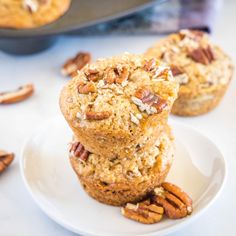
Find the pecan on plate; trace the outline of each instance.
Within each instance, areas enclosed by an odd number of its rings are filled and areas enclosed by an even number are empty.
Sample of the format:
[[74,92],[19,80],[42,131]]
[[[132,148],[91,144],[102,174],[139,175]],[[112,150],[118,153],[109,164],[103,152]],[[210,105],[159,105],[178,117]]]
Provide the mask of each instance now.
[[92,111],[87,111],[85,114],[85,118],[88,120],[103,120],[109,118],[111,115],[111,113],[107,111],[98,112]]
[[164,211],[164,210],[161,206],[157,206],[157,205],[151,203],[150,200],[145,200],[145,201],[135,204],[127,203],[126,206],[121,209],[121,213],[126,217],[135,221],[137,221],[144,224],[151,224],[159,222],[162,218]]
[[68,60],[63,66],[61,70],[61,72],[63,75],[72,77],[76,75],[77,71],[77,70],[81,70],[86,64],[90,63],[91,59],[91,57],[90,53],[86,52],[79,52],[75,57]]
[[153,201],[157,204],[163,207],[166,214],[168,218],[175,219],[183,218],[192,213],[193,208],[192,207],[192,199],[181,189],[177,186],[173,184],[166,182],[165,182],[161,184],[161,187],[159,187],[154,190],[155,194],[154,198],[153,196]]
[[96,92],[96,88],[93,82],[89,81],[91,82],[86,83],[82,82],[78,85],[78,92],[82,94],[87,94],[91,92],[91,93]]
[[18,89],[14,91],[4,92],[0,93],[0,104],[10,104],[22,101],[30,97],[33,93],[34,92],[34,88],[33,84],[28,84],[23,86],[22,86],[18,88]]
[[83,145],[79,142],[73,142],[71,145],[69,152],[72,154],[70,155],[72,155],[80,159],[80,160],[85,161],[87,160],[90,153],[90,152],[85,149]]
[[196,62],[200,63],[204,65],[208,65],[209,64],[214,60],[215,60],[215,57],[213,52],[210,46],[209,46],[205,48],[201,47],[199,47],[196,49],[189,51],[188,56],[193,60]]
[[14,158],[14,154],[13,153],[9,153],[5,151],[1,150],[0,151],[0,174],[3,173],[12,162]]
[[143,103],[155,108],[156,110],[155,114],[156,113],[160,113],[164,110],[167,105],[167,101],[159,96],[153,93],[148,89],[143,87],[144,88],[141,88],[136,91],[134,96],[142,101],[142,103]]

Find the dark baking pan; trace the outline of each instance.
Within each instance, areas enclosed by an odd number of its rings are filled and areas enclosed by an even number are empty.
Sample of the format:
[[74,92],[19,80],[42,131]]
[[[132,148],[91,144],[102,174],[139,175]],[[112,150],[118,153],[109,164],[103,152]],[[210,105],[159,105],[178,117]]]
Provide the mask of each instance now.
[[146,8],[163,1],[164,0],[158,0],[154,1],[148,0],[127,0],[123,1],[115,0],[73,0],[69,10],[65,15],[55,22],[45,26],[39,28],[23,30],[7,29],[0,29],[0,49],[9,53],[20,54],[29,54],[38,52],[43,50],[49,47],[54,43],[57,38],[59,34],[63,34],[102,22],[110,20],[131,14],[135,12]]

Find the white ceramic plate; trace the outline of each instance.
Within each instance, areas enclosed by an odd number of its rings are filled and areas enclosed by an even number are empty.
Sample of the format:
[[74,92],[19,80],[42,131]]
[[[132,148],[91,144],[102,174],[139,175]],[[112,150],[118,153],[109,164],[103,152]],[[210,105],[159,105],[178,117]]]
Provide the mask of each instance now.
[[195,130],[182,124],[173,123],[173,128],[176,139],[176,153],[175,160],[168,177],[168,181],[175,183],[183,188],[192,197],[194,204],[194,211],[192,215],[186,218],[179,220],[171,220],[165,219],[156,224],[150,225],[145,225],[132,221],[121,216],[119,207],[114,207],[105,205],[98,202],[89,197],[82,189],[69,163],[67,149],[67,144],[71,139],[72,135],[64,120],[60,117],[52,120],[46,123],[35,131],[33,135],[27,140],[22,150],[21,169],[23,178],[28,190],[39,207],[51,218],[61,225],[74,232],[85,235],[117,236],[126,235],[132,236],[149,235],[161,235],[172,232],[192,221],[204,211],[216,198],[222,188],[226,175],[226,167],[224,159],[222,155],[215,145],[206,137]]

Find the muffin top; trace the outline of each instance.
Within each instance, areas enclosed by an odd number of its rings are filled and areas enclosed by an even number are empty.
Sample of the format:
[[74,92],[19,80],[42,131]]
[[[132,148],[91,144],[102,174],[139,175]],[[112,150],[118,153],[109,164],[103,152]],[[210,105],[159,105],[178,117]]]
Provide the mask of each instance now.
[[194,95],[200,93],[205,90],[214,89],[214,86],[224,85],[228,84],[229,80],[231,79],[233,66],[229,57],[217,46],[211,43],[207,34],[201,31],[191,30],[182,30],[178,33],[172,34],[158,42],[154,47],[148,49],[145,55],[161,59],[164,64],[170,66],[174,77],[175,77],[180,84],[180,93],[186,93]]
[[104,130],[111,130],[115,136],[116,131],[131,132],[141,127],[151,117],[156,116],[158,118],[164,110],[169,112],[173,103],[177,96],[178,88],[178,83],[174,80],[169,67],[164,67],[155,59],[147,59],[140,55],[132,55],[127,53],[121,56],[104,59],[98,59],[95,63],[86,65],[82,70],[78,71],[78,75],[68,82],[62,91],[60,99],[60,106],[63,114],[68,122],[73,124],[74,127],[88,128],[95,129],[102,132]]

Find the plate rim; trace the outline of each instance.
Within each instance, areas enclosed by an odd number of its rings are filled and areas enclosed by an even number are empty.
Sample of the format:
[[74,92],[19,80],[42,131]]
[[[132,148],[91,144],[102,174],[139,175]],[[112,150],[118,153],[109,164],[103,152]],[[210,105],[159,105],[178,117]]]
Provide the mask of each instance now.
[[[187,125],[182,122],[177,121],[170,119],[169,122],[172,126],[183,126],[184,128],[192,130],[198,134],[206,138],[216,149],[219,153],[223,164],[223,171],[222,182],[218,190],[205,207],[200,209],[195,215],[192,215],[172,226],[170,226],[164,229],[147,233],[138,234],[137,236],[148,236],[165,235],[177,231],[181,228],[188,225],[194,221],[198,218],[203,214],[213,205],[224,189],[228,174],[227,162],[222,152],[210,138],[206,135],[195,128],[189,125]],[[56,116],[46,120],[36,127],[28,137],[24,141],[20,153],[19,161],[20,167],[20,171],[23,182],[29,194],[37,205],[47,217],[66,229],[74,233],[79,234],[91,236],[101,236],[101,234],[97,234],[93,232],[85,231],[78,229],[62,218],[58,216],[51,213],[37,197],[34,193],[27,180],[24,170],[24,162],[25,158],[24,156],[24,152],[27,147],[27,145],[30,141],[38,132],[41,128],[53,121],[61,119],[62,118],[58,116]],[[122,234],[112,233],[113,236],[123,235],[127,234]],[[104,234],[108,236],[109,232],[102,232]]]

